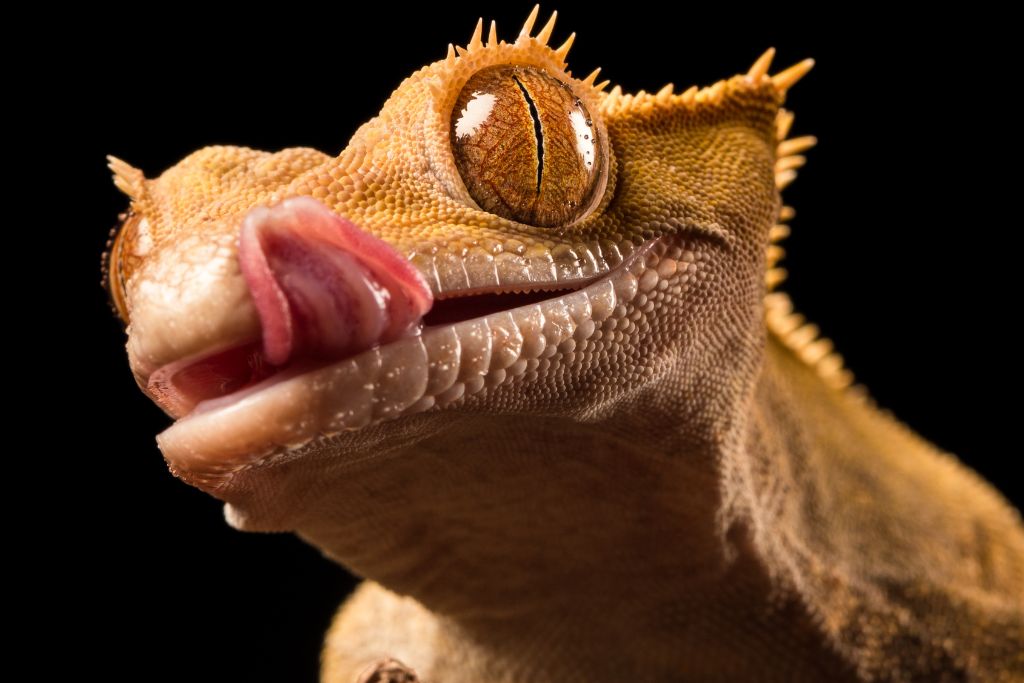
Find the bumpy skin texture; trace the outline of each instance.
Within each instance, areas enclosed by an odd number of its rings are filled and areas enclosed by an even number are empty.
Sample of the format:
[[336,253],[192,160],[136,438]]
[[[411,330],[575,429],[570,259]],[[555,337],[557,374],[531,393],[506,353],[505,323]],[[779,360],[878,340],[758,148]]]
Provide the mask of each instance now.
[[[159,438],[174,473],[225,501],[228,521],[242,530],[292,530],[368,580],[338,614],[322,653],[324,682],[379,681],[962,680],[1024,680],[1024,533],[1019,515],[988,484],[878,409],[854,387],[828,344],[791,312],[786,296],[766,291],[778,280],[776,239],[785,232],[778,190],[790,181],[809,139],[785,140],[792,117],[780,109],[786,90],[810,65],[767,76],[770,52],[745,74],[700,90],[627,95],[566,76],[563,49],[547,48],[551,24],[531,38],[534,14],[516,42],[483,41],[480,26],[468,46],[410,76],[337,158],[304,148],[268,153],[226,146],[200,150],[154,180],[115,160],[116,181],[134,200],[112,257],[115,296],[129,322],[129,359],[142,387],[155,368],[198,352],[252,338],[258,322],[236,260],[238,226],[249,209],[296,195],[312,196],[408,256],[440,299],[470,292],[589,285],[543,303],[425,332],[225,408],[183,418]],[[537,229],[477,209],[461,179],[450,151],[449,115],[463,85],[477,70],[501,63],[531,64],[573,85],[609,144],[607,186],[596,209],[573,226]]]

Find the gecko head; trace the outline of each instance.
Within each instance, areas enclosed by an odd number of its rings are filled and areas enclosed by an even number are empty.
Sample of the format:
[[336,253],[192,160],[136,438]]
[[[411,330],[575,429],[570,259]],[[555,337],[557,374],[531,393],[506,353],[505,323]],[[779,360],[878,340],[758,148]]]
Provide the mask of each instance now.
[[175,473],[214,493],[225,490],[235,473],[315,452],[353,460],[438,431],[467,415],[541,414],[598,422],[658,382],[675,381],[680,396],[699,396],[708,377],[749,374],[755,369],[770,230],[778,218],[777,145],[789,123],[780,107],[787,88],[811,66],[807,62],[771,78],[768,52],[748,72],[700,89],[629,94],[597,82],[597,71],[582,79],[573,77],[565,62],[573,36],[557,49],[548,46],[555,18],[534,34],[535,10],[516,39],[507,43],[478,24],[469,44],[409,76],[336,158],[304,147],[269,153],[236,147],[209,147],[192,154],[154,180],[116,158],[110,160],[116,183],[133,200],[109,252],[108,282],[115,308],[127,325],[129,362],[140,387],[177,421],[157,438]]

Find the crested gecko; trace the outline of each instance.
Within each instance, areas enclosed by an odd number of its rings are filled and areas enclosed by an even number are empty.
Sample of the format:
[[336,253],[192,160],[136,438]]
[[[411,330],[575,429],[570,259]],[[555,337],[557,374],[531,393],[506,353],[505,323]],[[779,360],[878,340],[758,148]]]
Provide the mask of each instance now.
[[133,201],[109,254],[109,284],[115,306],[128,325],[128,357],[140,386],[177,421],[158,440],[174,474],[225,501],[228,521],[239,529],[292,531],[369,580],[340,611],[324,645],[323,680],[511,681],[516,680],[1019,680],[1024,674],[1024,542],[1019,515],[977,476],[874,407],[815,327],[804,322],[778,287],[788,209],[779,199],[814,140],[788,137],[793,115],[781,108],[788,89],[811,67],[807,61],[770,76],[771,50],[743,74],[701,89],[630,94],[566,70],[571,41],[549,48],[555,17],[535,33],[536,9],[511,43],[480,23],[468,44],[409,77],[336,158],[302,147],[272,154],[234,147],[205,147],[154,180],[114,159],[115,182]]

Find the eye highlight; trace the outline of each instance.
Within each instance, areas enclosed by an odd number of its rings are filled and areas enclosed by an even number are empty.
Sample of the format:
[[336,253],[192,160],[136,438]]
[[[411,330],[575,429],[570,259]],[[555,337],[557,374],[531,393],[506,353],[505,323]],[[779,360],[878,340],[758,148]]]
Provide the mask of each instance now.
[[457,98],[451,117],[450,134],[452,150],[460,174],[471,196],[483,210],[520,222],[541,227],[565,227],[583,216],[593,205],[604,185],[606,161],[605,144],[586,106],[569,85],[536,67],[521,65],[502,65],[483,69],[468,80]]

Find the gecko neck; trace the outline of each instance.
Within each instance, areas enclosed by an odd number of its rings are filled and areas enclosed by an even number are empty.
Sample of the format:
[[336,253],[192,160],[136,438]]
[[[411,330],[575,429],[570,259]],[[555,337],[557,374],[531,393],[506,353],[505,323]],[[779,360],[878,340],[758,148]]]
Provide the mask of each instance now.
[[[345,472],[346,483],[325,487],[345,514],[333,514],[329,530],[300,524],[301,534],[319,547],[335,549],[335,560],[399,593],[412,595],[436,612],[463,619],[509,618],[542,610],[560,610],[574,602],[590,602],[621,591],[665,582],[664,571],[695,578],[718,571],[723,551],[714,518],[721,507],[717,467],[721,446],[699,430],[679,429],[678,413],[635,403],[627,416],[620,411],[596,422],[540,416],[461,416],[436,435]],[[678,547],[669,547],[665,539],[681,539]]]

